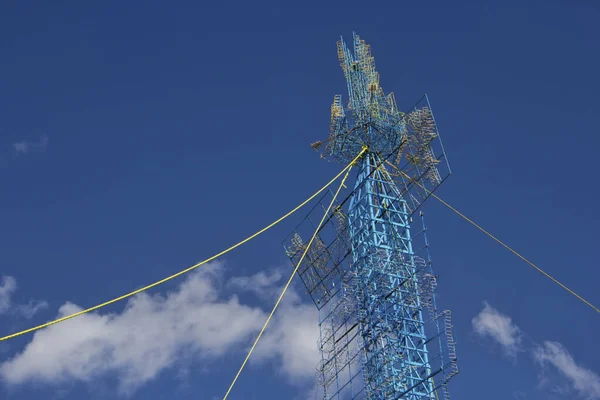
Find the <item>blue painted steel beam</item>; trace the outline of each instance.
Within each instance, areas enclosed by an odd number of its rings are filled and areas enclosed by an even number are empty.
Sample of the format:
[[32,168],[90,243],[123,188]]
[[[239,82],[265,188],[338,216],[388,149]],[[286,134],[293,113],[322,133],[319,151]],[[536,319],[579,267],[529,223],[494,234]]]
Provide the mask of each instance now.
[[[320,348],[322,359],[317,369],[324,399],[387,399],[432,400],[438,398],[437,391],[441,388],[447,399],[447,383],[457,372],[455,345],[449,311],[438,312],[435,298],[436,278],[432,271],[425,225],[422,218],[422,229],[414,235],[411,229],[412,216],[433,191],[446,179],[450,171],[427,96],[407,112],[399,111],[393,94],[384,95],[369,47],[355,33],[352,47],[338,41],[338,56],[348,86],[348,102],[344,106],[341,95],[335,95],[331,110],[330,136],[323,154],[346,165],[367,145],[369,151],[361,158],[355,186],[349,198],[334,209],[299,267],[299,274],[319,312]],[[316,205],[304,221],[308,233],[300,225],[288,240],[286,251],[295,265],[307,246],[302,238],[311,234],[315,226],[310,215],[323,206]]]

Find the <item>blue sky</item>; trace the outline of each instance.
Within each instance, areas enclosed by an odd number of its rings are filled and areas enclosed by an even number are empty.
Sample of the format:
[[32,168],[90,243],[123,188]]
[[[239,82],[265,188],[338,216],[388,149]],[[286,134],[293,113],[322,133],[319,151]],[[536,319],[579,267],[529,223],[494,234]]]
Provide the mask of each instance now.
[[[3,176],[0,200],[0,335],[5,335],[78,308],[94,305],[176,272],[227,247],[283,214],[327,181],[341,166],[321,160],[308,144],[327,136],[332,95],[345,92],[345,83],[336,58],[335,41],[356,31],[372,46],[384,91],[394,91],[400,108],[407,109],[425,92],[429,95],[453,172],[438,194],[598,306],[599,302],[596,222],[600,220],[596,168],[599,58],[597,52],[599,6],[590,0],[489,1],[344,3],[340,4],[243,2],[202,5],[198,2],[60,2],[11,2],[0,5],[0,172]],[[199,273],[171,282],[138,298],[33,334],[0,344],[0,398],[21,399],[205,399],[222,398],[290,268],[280,243],[298,221],[292,219]],[[453,312],[460,372],[450,386],[456,399],[600,399],[599,316],[432,199],[425,207],[435,269],[439,274],[439,303]],[[306,399],[313,385],[316,315],[309,301],[295,285],[253,361],[240,378],[229,399]]]

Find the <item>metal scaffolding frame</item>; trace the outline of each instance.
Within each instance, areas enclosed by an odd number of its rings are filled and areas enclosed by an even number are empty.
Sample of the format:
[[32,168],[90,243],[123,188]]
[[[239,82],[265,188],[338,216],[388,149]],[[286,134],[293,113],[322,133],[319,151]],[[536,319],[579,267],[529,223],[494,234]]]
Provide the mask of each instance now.
[[[438,311],[435,298],[437,278],[432,269],[424,217],[420,212],[422,229],[414,234],[412,224],[416,211],[451,173],[427,95],[406,113],[398,111],[393,94],[384,95],[369,46],[354,33],[353,54],[342,39],[338,44],[338,56],[347,82],[349,99],[345,108],[340,95],[335,96],[331,109],[330,137],[325,141],[312,143],[313,148],[318,149],[326,142],[322,156],[344,163],[354,159],[366,145],[368,150],[359,162],[359,170],[352,193],[331,211],[297,272],[319,312],[320,339],[318,344],[322,358],[317,368],[317,375],[324,399],[437,399],[439,390],[448,399],[447,383],[458,371],[450,311]],[[307,245],[302,238],[316,229],[313,214],[323,212],[330,192],[324,195],[302,222],[285,241],[286,252],[295,266]]]

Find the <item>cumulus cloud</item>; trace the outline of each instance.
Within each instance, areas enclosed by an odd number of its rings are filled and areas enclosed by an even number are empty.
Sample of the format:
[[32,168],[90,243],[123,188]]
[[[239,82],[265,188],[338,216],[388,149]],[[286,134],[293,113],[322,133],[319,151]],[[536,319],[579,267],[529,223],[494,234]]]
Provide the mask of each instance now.
[[535,361],[544,367],[551,366],[565,378],[569,381],[570,385],[577,391],[579,395],[587,399],[600,399],[600,376],[591,370],[577,364],[574,359],[564,346],[559,343],[550,341],[545,341],[542,345],[536,346],[533,351]]
[[501,345],[506,354],[514,357],[520,349],[521,339],[521,333],[519,328],[515,325],[510,317],[501,313],[487,303],[484,303],[484,309],[472,319],[472,326],[475,333],[482,337],[488,337],[494,340]]
[[318,335],[318,318],[313,305],[288,305],[282,307],[274,322],[272,329],[266,331],[257,348],[256,355],[257,359],[276,359],[282,372],[293,382],[303,382],[316,376],[317,364],[320,358],[317,345]]
[[[52,384],[76,380],[87,382],[109,373],[117,373],[120,393],[128,394],[185,358],[209,362],[229,352],[246,350],[262,326],[268,315],[263,309],[242,304],[234,294],[225,299],[218,286],[224,267],[219,263],[213,263],[191,274],[173,291],[163,294],[140,294],[129,300],[121,313],[89,313],[37,332],[23,351],[0,365],[0,377],[7,383],[15,385],[31,382]],[[257,360],[271,360],[277,362],[282,372],[294,380],[306,376],[308,370],[314,371],[316,360],[310,359],[316,350],[316,316],[314,311],[296,301],[293,296],[284,303],[263,337],[264,341],[257,348]],[[59,309],[59,316],[67,315],[82,309],[68,302]],[[261,276],[252,276],[249,280],[261,280]],[[273,287],[265,282],[266,289]],[[269,281],[275,286],[277,280]]]
[[17,154],[26,154],[33,149],[43,150],[47,147],[48,143],[48,137],[43,134],[39,141],[29,142],[31,141],[22,141],[13,143],[13,146]]
[[[561,343],[550,341],[545,341],[540,345],[535,344],[531,347],[526,349],[521,347],[521,331],[512,321],[510,317],[501,313],[485,302],[482,311],[472,319],[473,330],[480,336],[492,338],[501,345],[507,354],[514,355],[519,351],[526,350],[531,353],[535,362],[543,368],[540,378],[539,387],[544,387],[554,393],[561,395],[567,395],[574,390],[583,398],[590,400],[600,400],[600,376],[595,372],[576,363],[573,357]],[[550,377],[549,372],[562,376],[568,384],[562,382],[554,376]],[[521,392],[514,392],[515,398],[521,398],[526,395]]]
[[235,289],[250,292],[262,298],[270,298],[280,293],[275,285],[279,283],[283,276],[283,272],[281,268],[277,269],[273,269],[269,271],[262,271],[249,277],[233,277],[228,282],[228,287]]
[[[319,337],[318,314],[313,304],[302,304],[300,293],[290,288],[279,306],[278,311],[274,316],[268,329],[255,349],[251,363],[262,364],[274,360],[279,373],[287,377],[290,382],[300,385],[306,389],[292,400],[303,400],[321,398],[325,395],[323,388],[319,383],[321,377],[317,370],[321,359],[318,342]],[[274,304],[288,279],[289,269],[280,268],[247,277],[232,279],[229,285],[254,294],[261,298],[269,299],[270,308]],[[344,387],[340,392],[340,399],[350,399],[352,390],[356,391],[361,388],[360,380],[354,380],[352,385],[348,384],[350,371],[347,365],[339,373],[339,385]],[[348,347],[352,353],[358,352],[360,336],[351,334],[347,336],[351,341]],[[350,364],[354,375],[359,368],[360,358],[358,357]]]
[[45,308],[49,305],[44,301],[31,301],[27,304],[13,304],[12,298],[17,288],[17,284],[16,279],[10,276],[4,276],[0,281],[0,314],[7,314],[17,316],[21,316],[29,319],[40,310]]
[[16,289],[16,280],[12,277],[8,276],[4,276],[0,282],[0,314],[7,312],[10,308],[11,302],[11,298]]
[[26,319],[30,319],[39,311],[48,308],[48,303],[45,301],[35,301],[31,300],[28,304],[21,304],[14,306],[13,314],[25,317]]
[[[279,371],[289,378],[291,382],[300,383],[305,383],[307,378],[314,379],[318,362],[320,358],[317,343],[319,337],[318,322],[318,315],[313,304],[303,304],[299,295],[291,286],[282,301],[267,330],[264,334],[254,352],[254,362],[263,362],[275,359],[279,367]],[[267,300],[270,308],[274,305],[289,277],[281,267],[266,272],[262,271],[252,276],[232,278],[228,283],[229,287],[254,294],[259,298]]]
[[[317,343],[319,336],[318,315],[313,304],[303,304],[298,293],[289,289],[273,318],[270,327],[265,333],[255,351],[256,361],[275,359],[279,365],[280,371],[295,383],[305,383],[307,379],[315,378],[317,365],[320,358]],[[272,292],[279,294],[282,288],[278,287]],[[277,280],[272,283],[284,283]],[[283,276],[280,272],[277,276]],[[264,277],[254,277],[260,279]],[[273,305],[275,300],[273,295]]]

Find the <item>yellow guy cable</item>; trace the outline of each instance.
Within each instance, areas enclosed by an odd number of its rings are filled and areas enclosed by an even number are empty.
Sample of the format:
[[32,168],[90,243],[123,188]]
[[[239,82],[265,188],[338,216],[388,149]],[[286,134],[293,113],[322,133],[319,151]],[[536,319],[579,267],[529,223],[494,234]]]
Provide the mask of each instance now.
[[346,180],[352,166],[356,161],[366,150],[365,147],[361,152],[352,162],[335,194],[310,240],[307,245],[299,261],[295,267],[271,312],[243,362],[232,382],[223,399],[226,400],[241,373],[265,330],[281,301],[292,281],[308,251],[312,243],[317,235],[336,199]]
[[442,199],[411,178],[406,174],[391,163],[387,162],[399,172],[405,176],[406,178],[415,183],[448,208],[492,239],[538,271],[588,306],[595,310],[596,312],[600,313],[600,309],[582,297],[539,267],[490,233]]
[[[439,400],[438,391],[439,390],[435,389],[434,390],[434,392],[436,400]],[[431,377],[431,381],[433,386],[433,388],[437,387],[435,385],[435,382],[434,377]]]
[[599,313],[600,313],[600,309],[582,297],[562,283],[513,249],[480,226],[460,212],[449,204],[433,193],[429,193],[444,205],[481,231],[525,262],[567,291],[578,299]]
[[351,166],[363,155],[364,149],[358,156],[323,187],[295,208],[280,218],[264,228],[243,240],[223,251],[215,255],[188,268],[163,279],[131,292],[98,305],[78,312],[25,330],[6,336],[0,338],[0,342],[20,336],[76,317],[96,310],[130,297],[171,280],[195,269],[202,265],[214,260],[238,247],[263,233],[288,217],[297,211],[321,193],[340,177],[345,172],[350,170]]

